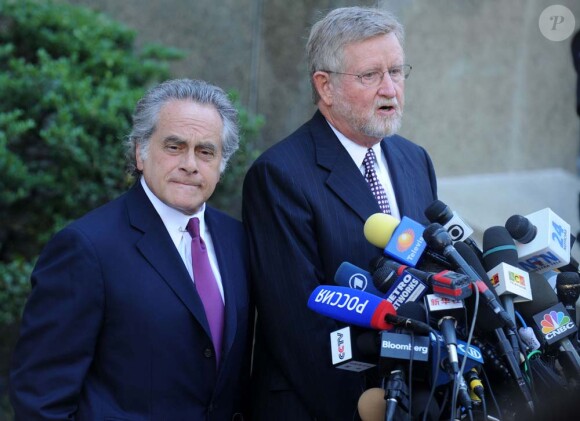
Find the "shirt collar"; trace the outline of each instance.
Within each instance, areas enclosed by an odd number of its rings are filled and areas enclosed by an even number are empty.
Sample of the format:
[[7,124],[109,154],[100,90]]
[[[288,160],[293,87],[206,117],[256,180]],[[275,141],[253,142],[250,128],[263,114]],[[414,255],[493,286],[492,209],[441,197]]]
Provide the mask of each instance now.
[[[363,167],[363,162],[367,152],[367,147],[360,145],[348,138],[334,127],[331,123],[327,121],[329,125],[343,146],[347,151],[354,161],[358,168]],[[372,146],[373,151],[374,151],[377,158],[382,156],[381,141]],[[377,166],[378,164],[376,161],[375,163]]]
[[149,188],[143,177],[141,177],[140,182],[146,194],[157,212],[161,218],[176,247],[179,245],[183,232],[186,232],[186,227],[189,220],[193,217],[198,217],[200,221],[200,232],[203,238],[206,232],[205,215],[205,203],[202,204],[199,211],[192,215],[187,215],[167,205],[158,198]]

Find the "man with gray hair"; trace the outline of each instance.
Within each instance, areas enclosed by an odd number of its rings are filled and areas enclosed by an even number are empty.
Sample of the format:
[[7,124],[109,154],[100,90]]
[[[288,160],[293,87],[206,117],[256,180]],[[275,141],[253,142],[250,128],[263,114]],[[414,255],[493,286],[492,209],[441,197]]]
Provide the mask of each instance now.
[[308,297],[320,284],[333,284],[336,271],[344,261],[366,269],[371,259],[381,254],[381,250],[370,244],[363,235],[363,226],[368,217],[381,211],[399,218],[406,216],[426,224],[424,209],[437,198],[435,172],[430,158],[423,148],[395,134],[399,130],[404,104],[404,86],[412,67],[405,62],[402,25],[389,12],[373,8],[349,7],[333,10],[312,27],[306,48],[314,101],[318,109],[313,118],[289,136],[262,154],[249,170],[244,183],[243,219],[249,236],[252,274],[258,315],[253,366],[254,420],[351,420],[357,418],[357,401],[363,391],[374,384],[362,374],[333,368],[329,334],[342,326],[331,319],[317,314],[307,308]]
[[127,145],[130,172],[137,176],[136,183],[128,192],[70,224],[52,238],[41,254],[32,275],[32,290],[26,305],[11,371],[11,399],[17,420],[73,419],[78,420],[126,419],[137,420],[241,420],[247,399],[253,315],[249,291],[247,247],[242,223],[205,204],[212,194],[229,159],[239,146],[237,112],[221,89],[202,81],[181,79],[167,81],[151,88],[137,104]]

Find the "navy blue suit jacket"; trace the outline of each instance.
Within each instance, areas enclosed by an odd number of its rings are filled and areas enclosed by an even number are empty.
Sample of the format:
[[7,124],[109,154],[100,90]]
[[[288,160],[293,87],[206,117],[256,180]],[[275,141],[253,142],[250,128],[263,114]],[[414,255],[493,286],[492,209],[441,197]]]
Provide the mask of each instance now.
[[[337,138],[319,111],[313,118],[288,137],[265,152],[251,167],[244,182],[243,219],[249,236],[252,272],[258,317],[253,368],[254,420],[292,420],[296,419],[351,420],[356,413],[356,403],[364,388],[360,375],[333,368],[331,360],[329,333],[339,327],[333,320],[316,314],[307,308],[308,295],[320,284],[332,284],[337,269],[344,260],[367,270],[371,259],[382,252],[370,243],[363,236],[363,226],[368,216],[381,211],[359,169]],[[387,160],[400,212],[416,221],[428,223],[423,213],[425,208],[436,199],[436,180],[431,160],[424,149],[399,136],[393,136],[383,140],[381,145]]]
[[213,239],[225,295],[225,327],[222,359],[218,371],[207,320],[199,297],[184,264],[161,219],[138,182],[124,195],[76,221],[54,236],[42,252],[32,276],[32,290],[23,315],[20,338],[15,349],[11,374],[11,397],[17,420],[205,420],[230,420],[237,413],[241,413],[249,375],[249,361],[253,320],[249,292],[247,248],[241,223],[210,207],[206,207],[205,218]]

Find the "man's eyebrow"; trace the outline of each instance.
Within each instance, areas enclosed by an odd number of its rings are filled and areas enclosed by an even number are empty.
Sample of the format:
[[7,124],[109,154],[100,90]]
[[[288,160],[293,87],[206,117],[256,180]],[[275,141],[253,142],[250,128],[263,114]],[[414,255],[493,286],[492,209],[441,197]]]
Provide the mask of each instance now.
[[171,143],[175,143],[182,144],[187,142],[183,139],[175,135],[169,135],[163,139],[163,143],[166,144]]
[[216,149],[216,145],[214,143],[208,142],[204,142],[197,144],[196,147],[201,147],[210,149],[214,150]]

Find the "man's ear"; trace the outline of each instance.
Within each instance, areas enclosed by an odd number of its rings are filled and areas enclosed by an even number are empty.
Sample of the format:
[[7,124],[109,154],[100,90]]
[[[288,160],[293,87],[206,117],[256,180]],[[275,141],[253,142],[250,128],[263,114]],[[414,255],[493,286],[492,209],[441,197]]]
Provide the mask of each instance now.
[[141,158],[141,148],[143,147],[142,143],[138,142],[137,143],[135,147],[135,158],[136,166],[139,171],[143,171],[143,162]]
[[316,89],[321,101],[327,106],[332,105],[333,99],[333,87],[330,78],[330,74],[326,72],[322,71],[317,71],[312,75],[314,85]]

